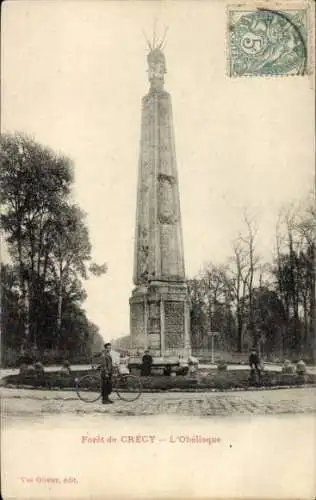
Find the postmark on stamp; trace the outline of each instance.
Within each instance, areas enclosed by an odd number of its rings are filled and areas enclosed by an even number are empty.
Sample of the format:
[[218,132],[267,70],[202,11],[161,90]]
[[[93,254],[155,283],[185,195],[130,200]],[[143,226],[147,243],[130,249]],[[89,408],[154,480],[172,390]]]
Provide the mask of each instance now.
[[266,76],[305,75],[307,67],[307,38],[308,34],[307,21],[307,10],[303,8],[283,10],[271,10],[267,8],[246,7],[242,9],[230,6],[228,10],[228,41],[229,45],[228,66],[229,76],[233,77],[246,76]]

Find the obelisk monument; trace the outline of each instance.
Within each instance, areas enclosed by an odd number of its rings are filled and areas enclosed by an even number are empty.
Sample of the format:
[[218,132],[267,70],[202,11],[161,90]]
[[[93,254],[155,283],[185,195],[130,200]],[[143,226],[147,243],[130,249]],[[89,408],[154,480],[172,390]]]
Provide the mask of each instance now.
[[190,309],[185,274],[178,178],[176,160],[171,98],[170,94],[164,90],[164,79],[166,72],[166,60],[160,44],[151,45],[147,58],[150,87],[149,92],[142,98],[142,119],[138,174],[134,269],[133,279],[135,286],[130,299],[131,348],[149,348],[155,356],[164,356],[180,354],[185,356],[190,354]]

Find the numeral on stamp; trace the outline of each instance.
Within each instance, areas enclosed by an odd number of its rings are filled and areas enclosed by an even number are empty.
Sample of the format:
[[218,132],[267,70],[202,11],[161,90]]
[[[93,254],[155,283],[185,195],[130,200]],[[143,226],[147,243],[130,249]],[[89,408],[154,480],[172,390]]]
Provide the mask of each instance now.
[[229,47],[228,66],[229,76],[233,77],[244,76],[272,76],[305,75],[307,65],[307,9],[272,10],[265,8],[255,8],[251,10],[248,5],[245,9],[230,7],[228,11],[228,41]]

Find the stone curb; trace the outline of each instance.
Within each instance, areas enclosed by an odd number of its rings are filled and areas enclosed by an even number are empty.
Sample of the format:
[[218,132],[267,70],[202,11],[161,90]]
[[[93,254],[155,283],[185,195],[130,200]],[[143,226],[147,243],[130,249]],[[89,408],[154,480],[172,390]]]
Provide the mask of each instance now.
[[[298,389],[315,388],[316,384],[314,383],[312,384],[289,385],[269,386],[258,387],[232,388],[228,388],[224,389],[203,387],[199,388],[190,388],[182,389],[178,388],[164,389],[150,389],[146,388],[142,389],[142,393],[208,393],[206,392],[215,393],[249,392],[268,391],[274,390],[289,389]],[[20,385],[18,386],[9,384],[4,386],[5,388],[10,389],[35,390],[43,391],[74,392],[77,390],[73,387],[66,387],[62,388],[58,387],[37,387],[25,385]]]

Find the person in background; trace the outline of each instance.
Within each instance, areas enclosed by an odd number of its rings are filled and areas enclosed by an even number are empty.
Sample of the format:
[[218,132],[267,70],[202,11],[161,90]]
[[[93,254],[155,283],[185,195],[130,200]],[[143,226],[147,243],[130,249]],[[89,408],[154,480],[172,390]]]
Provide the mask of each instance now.
[[151,375],[151,371],[153,360],[153,359],[148,350],[146,350],[142,359],[141,375],[144,376],[149,376]]
[[256,373],[259,378],[260,378],[260,361],[259,356],[256,350],[252,350],[250,355],[249,358],[249,363],[252,373]]
[[101,365],[101,384],[102,404],[111,404],[114,402],[108,398],[111,393],[112,391],[112,381],[113,367],[113,363],[111,355],[111,344],[109,343],[104,344],[104,349],[101,354],[100,367]]

